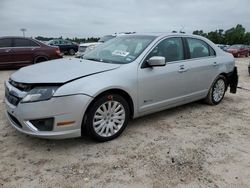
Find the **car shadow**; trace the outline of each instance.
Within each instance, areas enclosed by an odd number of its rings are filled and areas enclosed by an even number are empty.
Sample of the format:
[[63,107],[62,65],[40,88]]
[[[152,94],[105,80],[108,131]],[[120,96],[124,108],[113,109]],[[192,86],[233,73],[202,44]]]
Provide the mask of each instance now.
[[120,137],[108,142],[99,142],[95,141],[89,137],[88,136],[84,136],[79,138],[72,138],[60,140],[55,140],[40,138],[38,138],[26,135],[22,135],[24,143],[25,142],[27,142],[32,145],[37,145],[37,147],[42,147],[40,148],[47,147],[52,147],[57,149],[58,150],[68,148],[81,146],[82,147],[86,146],[87,147],[94,145],[98,145],[105,144],[105,145],[111,142],[119,142],[120,139],[125,139],[123,138],[124,134],[126,137],[126,130],[128,129],[132,129],[135,125],[137,129],[138,127],[139,126],[145,126],[144,122],[148,122],[149,121],[153,123],[160,119],[161,119],[173,116],[179,113],[182,113],[186,111],[188,112],[188,109],[193,108],[202,108],[202,106],[208,106],[201,101],[196,101],[198,102],[195,102],[176,107],[165,110],[141,117],[130,121],[127,128]]

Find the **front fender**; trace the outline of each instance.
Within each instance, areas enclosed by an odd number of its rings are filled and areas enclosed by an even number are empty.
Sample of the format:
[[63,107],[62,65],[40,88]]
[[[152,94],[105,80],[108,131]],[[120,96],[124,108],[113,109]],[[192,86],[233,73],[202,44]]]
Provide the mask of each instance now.
[[55,96],[62,96],[69,95],[82,94],[87,95],[93,98],[94,98],[100,94],[108,90],[114,89],[118,89],[123,91],[127,93],[131,98],[133,102],[135,109],[134,109],[136,112],[137,104],[137,69],[135,68],[127,68],[125,65],[121,68],[104,72],[81,78],[65,84],[58,89],[54,95]]

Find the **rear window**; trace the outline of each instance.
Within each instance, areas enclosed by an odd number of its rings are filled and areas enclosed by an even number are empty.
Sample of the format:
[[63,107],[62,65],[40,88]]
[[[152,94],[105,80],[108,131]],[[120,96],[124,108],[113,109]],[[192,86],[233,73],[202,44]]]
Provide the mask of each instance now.
[[7,38],[5,39],[0,39],[0,48],[9,47],[11,47],[11,39]]
[[38,44],[31,40],[27,39],[14,39],[14,47],[29,47],[38,46]]

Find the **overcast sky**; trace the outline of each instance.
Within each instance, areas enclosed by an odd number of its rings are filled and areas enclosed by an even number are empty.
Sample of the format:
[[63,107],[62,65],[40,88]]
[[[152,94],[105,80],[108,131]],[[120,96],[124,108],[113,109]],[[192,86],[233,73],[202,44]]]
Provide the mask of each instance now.
[[202,29],[206,31],[214,30],[219,28],[228,29],[239,23],[243,25],[250,32],[250,0],[0,0],[0,36],[9,35],[21,35],[20,28],[27,28],[27,36],[48,36],[57,37],[61,36],[66,37],[80,37],[101,36],[107,34],[112,34],[116,32],[128,31],[149,32],[169,32],[173,30],[179,30],[182,28],[188,33],[197,29]]

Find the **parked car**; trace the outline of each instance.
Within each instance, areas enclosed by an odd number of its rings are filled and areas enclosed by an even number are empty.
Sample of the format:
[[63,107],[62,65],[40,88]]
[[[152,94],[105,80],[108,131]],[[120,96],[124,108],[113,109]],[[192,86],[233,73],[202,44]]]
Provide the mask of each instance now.
[[229,45],[221,44],[217,44],[218,47],[225,51],[227,51],[227,50],[230,46]]
[[106,35],[102,37],[97,41],[100,43],[104,43],[114,38],[119,36],[131,34],[135,34],[137,32],[118,32],[120,33],[116,33],[112,35]]
[[45,44],[36,40],[31,38],[15,37],[0,37],[0,70],[3,69],[9,69],[18,68],[29,65],[49,60],[61,58],[60,51],[58,47],[52,47]]
[[250,45],[246,45],[246,47],[248,50],[248,56],[250,56]]
[[84,57],[82,56],[84,55],[88,52],[92,51],[94,49],[99,45],[103,43],[95,42],[91,42],[93,43],[81,43],[79,46],[78,51],[75,55],[76,58]]
[[101,45],[87,54],[81,59],[74,58],[58,60],[26,67],[12,74],[9,80],[5,82],[5,100],[7,116],[12,126],[26,134],[47,138],[61,138],[78,137],[86,133],[98,141],[107,141],[115,138],[121,134],[131,118],[135,118],[198,100],[205,99],[208,104],[216,105],[221,102],[229,85],[231,93],[236,93],[238,77],[234,59],[232,55],[221,50],[209,40],[199,36],[180,34],[151,34],[136,34],[120,36]]
[[49,45],[54,46],[58,46],[61,52],[65,54],[74,55],[75,55],[75,54],[78,50],[78,44],[72,42],[67,40],[59,39],[53,39],[55,40],[50,40],[48,43]]
[[231,53],[234,57],[238,57],[243,56],[248,57],[249,53],[249,52],[245,45],[237,44],[238,45],[233,45],[228,48],[227,51],[227,52]]

